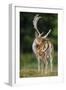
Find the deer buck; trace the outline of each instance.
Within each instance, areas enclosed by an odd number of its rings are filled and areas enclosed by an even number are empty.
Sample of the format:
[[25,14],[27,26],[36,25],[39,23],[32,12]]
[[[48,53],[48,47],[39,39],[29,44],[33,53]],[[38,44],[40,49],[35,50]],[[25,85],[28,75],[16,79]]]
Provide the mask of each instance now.
[[50,69],[52,73],[53,65],[53,61],[52,63],[53,59],[53,54],[52,56],[53,52],[53,45],[49,39],[46,37],[50,34],[51,30],[52,29],[49,30],[47,34],[43,36],[43,31],[41,34],[39,31],[37,27],[37,23],[40,18],[43,18],[41,17],[37,14],[34,18],[33,20],[33,24],[35,31],[36,29],[35,34],[35,38],[33,42],[32,47],[34,53],[38,61],[38,72],[42,71],[41,72],[43,73],[45,67],[45,73],[49,72],[48,71],[48,65],[50,61]]

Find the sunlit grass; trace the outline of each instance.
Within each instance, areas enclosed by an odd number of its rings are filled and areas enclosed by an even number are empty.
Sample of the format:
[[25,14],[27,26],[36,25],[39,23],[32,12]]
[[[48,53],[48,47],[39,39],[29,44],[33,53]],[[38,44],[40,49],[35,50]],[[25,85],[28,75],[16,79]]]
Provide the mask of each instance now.
[[50,72],[49,68],[47,73],[44,72],[46,71],[42,72],[41,71],[39,72],[38,73],[37,69],[29,69],[25,68],[27,69],[22,69],[20,72],[20,77],[37,77],[50,76],[57,76],[58,75],[57,68],[54,69],[53,72]]

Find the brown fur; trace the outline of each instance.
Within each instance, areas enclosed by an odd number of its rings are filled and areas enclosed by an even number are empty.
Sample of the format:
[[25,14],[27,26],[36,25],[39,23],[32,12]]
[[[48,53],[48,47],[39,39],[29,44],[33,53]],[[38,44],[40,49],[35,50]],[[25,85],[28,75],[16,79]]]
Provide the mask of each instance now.
[[50,44],[52,48],[52,45],[48,39],[44,39],[40,37],[41,38],[37,38],[38,43],[39,42],[36,46],[36,55],[39,56],[40,56],[41,60],[44,59],[42,60],[47,60],[49,58],[49,54],[47,54]]

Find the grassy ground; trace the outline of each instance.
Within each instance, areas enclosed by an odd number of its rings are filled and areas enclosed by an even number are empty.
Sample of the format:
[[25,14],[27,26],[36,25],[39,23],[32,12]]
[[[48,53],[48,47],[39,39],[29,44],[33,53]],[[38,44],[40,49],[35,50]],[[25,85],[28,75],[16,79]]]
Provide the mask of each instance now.
[[37,61],[35,57],[36,56],[31,55],[33,54],[28,53],[28,54],[21,55],[20,62],[20,75],[21,79],[23,77],[37,77],[50,76],[57,76],[58,74],[57,61],[57,54],[55,54],[55,57],[53,63],[53,72],[50,72],[50,67],[48,67],[48,71],[46,75],[44,70],[43,74],[42,72],[38,72],[37,67]]
[[37,77],[50,76],[57,76],[58,74],[57,69],[54,69],[53,72],[49,72],[51,71],[49,69],[47,74],[44,73],[46,72],[41,73],[43,72],[38,72],[37,69],[22,69],[20,72],[20,77]]

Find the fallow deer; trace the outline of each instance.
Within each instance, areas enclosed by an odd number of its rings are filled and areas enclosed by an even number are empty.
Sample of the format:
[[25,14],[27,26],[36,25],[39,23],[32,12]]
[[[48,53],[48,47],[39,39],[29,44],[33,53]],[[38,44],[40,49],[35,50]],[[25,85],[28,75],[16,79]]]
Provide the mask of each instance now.
[[52,56],[53,52],[53,45],[49,39],[46,37],[50,34],[51,30],[52,29],[49,30],[47,34],[43,36],[43,31],[41,34],[39,31],[37,27],[37,23],[38,21],[41,17],[37,14],[34,18],[33,20],[33,24],[35,31],[36,29],[35,34],[35,38],[33,42],[32,47],[34,53],[38,61],[38,72],[41,72],[39,71],[43,72],[44,70],[44,65],[45,67],[45,73],[49,72],[47,71],[48,69],[48,64],[50,61],[50,69],[52,73],[53,65],[53,54]]

